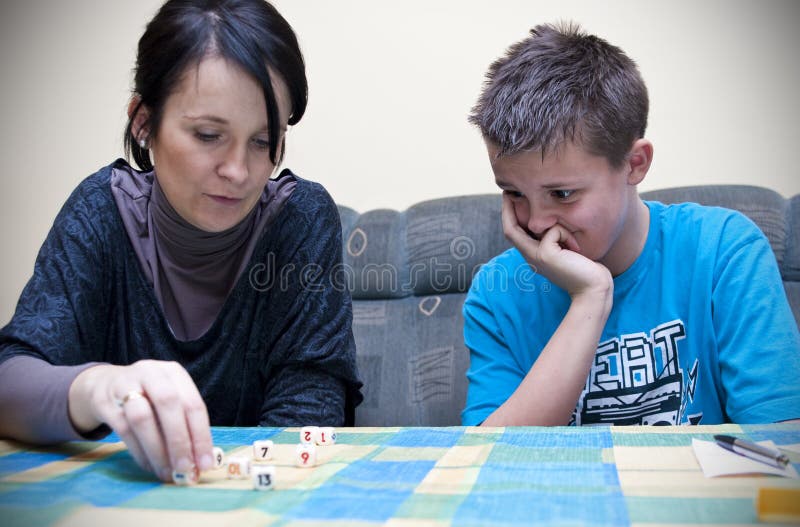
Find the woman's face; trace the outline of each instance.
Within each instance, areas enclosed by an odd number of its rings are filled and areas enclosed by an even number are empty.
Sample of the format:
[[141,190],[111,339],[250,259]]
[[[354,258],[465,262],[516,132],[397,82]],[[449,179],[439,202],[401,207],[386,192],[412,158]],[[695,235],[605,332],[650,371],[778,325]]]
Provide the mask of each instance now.
[[[183,218],[198,228],[210,232],[223,231],[239,223],[254,207],[276,166],[270,161],[266,106],[262,88],[253,78],[237,65],[220,57],[209,56],[197,64],[189,67],[165,103],[161,123],[150,144],[157,179],[168,201]],[[283,138],[291,111],[288,92],[282,79],[273,74],[272,78],[280,119],[280,143]]]

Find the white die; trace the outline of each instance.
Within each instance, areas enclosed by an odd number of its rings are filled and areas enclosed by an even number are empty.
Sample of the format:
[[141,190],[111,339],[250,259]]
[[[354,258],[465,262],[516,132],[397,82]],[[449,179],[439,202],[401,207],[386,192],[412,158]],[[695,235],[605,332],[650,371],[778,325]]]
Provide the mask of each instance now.
[[313,467],[316,463],[316,447],[312,444],[301,444],[296,445],[295,461],[297,466],[305,468]]
[[227,475],[228,479],[246,479],[250,473],[250,461],[247,457],[239,456],[230,456],[227,461]]
[[270,490],[274,488],[275,482],[275,467],[271,465],[254,465],[251,470],[251,476],[253,484],[253,488],[257,490]]
[[301,428],[300,437],[300,444],[315,444],[317,436],[319,431],[319,427],[315,426],[306,426]]
[[183,486],[192,485],[198,482],[199,478],[199,470],[196,466],[192,466],[190,470],[185,472],[173,471],[172,476],[173,482],[177,485]]
[[214,447],[212,451],[213,462],[214,462],[213,468],[217,469],[224,466],[225,460],[224,451],[219,447]]
[[253,443],[253,455],[254,459],[259,460],[269,460],[273,458],[273,454],[274,444],[272,440],[258,440]]
[[315,441],[317,445],[323,446],[327,446],[335,444],[336,440],[336,433],[334,427],[320,427]]

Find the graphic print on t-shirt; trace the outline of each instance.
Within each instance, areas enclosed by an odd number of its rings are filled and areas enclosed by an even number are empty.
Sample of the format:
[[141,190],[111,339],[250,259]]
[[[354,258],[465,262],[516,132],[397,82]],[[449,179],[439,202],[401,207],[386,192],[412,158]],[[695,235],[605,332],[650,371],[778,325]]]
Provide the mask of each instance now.
[[680,422],[698,423],[703,415],[684,416],[687,400],[693,400],[697,377],[698,365],[696,360],[690,370],[685,372],[680,368],[679,353],[679,342],[686,337],[685,326],[681,320],[672,320],[651,330],[649,336],[643,332],[623,335],[600,343],[584,389],[579,399],[570,424],[579,425],[604,424],[633,425],[674,425]]

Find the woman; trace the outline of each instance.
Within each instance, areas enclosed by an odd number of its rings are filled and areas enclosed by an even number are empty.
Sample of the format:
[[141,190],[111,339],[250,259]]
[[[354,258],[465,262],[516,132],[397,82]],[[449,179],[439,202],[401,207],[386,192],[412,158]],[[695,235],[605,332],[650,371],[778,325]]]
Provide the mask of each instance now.
[[308,102],[304,62],[291,27],[272,6],[260,0],[168,0],[156,14],[139,42],[135,82],[124,146],[141,171],[120,159],[83,181],[63,206],[41,250],[12,320],[0,333],[0,435],[38,443],[98,437],[115,430],[141,467],[171,481],[173,472],[212,468],[210,424],[231,426],[329,424],[352,424],[354,407],[361,401],[351,326],[352,313],[349,292],[333,287],[328,274],[341,262],[341,232],[336,206],[321,186],[298,178],[287,170],[270,180],[283,154],[286,129],[300,120]]

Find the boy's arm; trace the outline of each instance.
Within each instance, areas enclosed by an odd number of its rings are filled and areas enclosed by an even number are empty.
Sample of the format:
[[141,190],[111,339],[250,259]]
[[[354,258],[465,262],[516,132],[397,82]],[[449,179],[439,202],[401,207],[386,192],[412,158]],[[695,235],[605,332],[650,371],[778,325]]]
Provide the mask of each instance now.
[[561,323],[522,382],[507,401],[498,408],[482,423],[486,426],[516,426],[567,425],[586,381],[602,330],[609,312],[604,308],[604,293],[598,293],[595,298],[585,297],[575,298]]
[[599,340],[612,306],[613,292],[613,280],[607,268],[577,253],[577,244],[568,231],[559,225],[554,226],[538,241],[529,236],[517,223],[511,199],[504,195],[502,218],[505,234],[536,272],[540,272],[551,281],[569,293],[571,304],[564,318],[530,370],[512,395],[482,423],[487,426],[538,425],[567,425],[587,378]]
[[736,215],[727,220],[719,246],[712,293],[712,317],[714,334],[717,342],[720,380],[725,412],[730,420],[737,423],[759,423],[800,419],[800,334],[788,302],[776,260],[768,241],[761,231],[744,216]]

